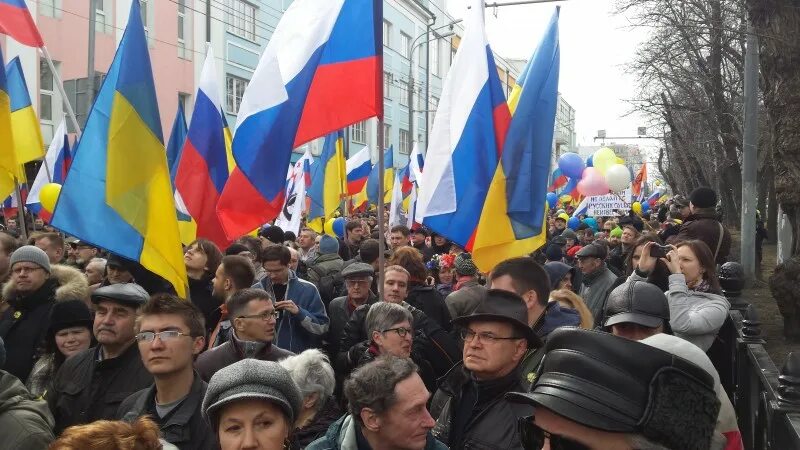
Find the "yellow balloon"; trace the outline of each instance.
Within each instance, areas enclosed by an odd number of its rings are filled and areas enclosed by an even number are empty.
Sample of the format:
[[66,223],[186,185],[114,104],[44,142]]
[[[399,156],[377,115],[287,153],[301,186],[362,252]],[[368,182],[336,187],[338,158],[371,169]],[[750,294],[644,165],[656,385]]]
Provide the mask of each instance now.
[[571,202],[572,202],[572,196],[570,195],[564,195],[560,197],[561,202],[566,205],[567,204]]
[[43,208],[49,212],[53,212],[59,196],[62,186],[57,183],[49,183],[42,186],[39,196],[40,196],[40,202]]
[[604,147],[594,153],[592,161],[593,161],[593,167],[599,170],[604,176],[606,172],[612,165],[617,164],[617,157],[612,148]]
[[335,220],[335,218],[331,218],[326,221],[324,225],[324,233],[333,237],[337,237],[333,229],[333,224]]
[[637,202],[633,202],[632,207],[633,212],[638,215],[641,215],[642,213],[642,206],[640,202],[636,201]]

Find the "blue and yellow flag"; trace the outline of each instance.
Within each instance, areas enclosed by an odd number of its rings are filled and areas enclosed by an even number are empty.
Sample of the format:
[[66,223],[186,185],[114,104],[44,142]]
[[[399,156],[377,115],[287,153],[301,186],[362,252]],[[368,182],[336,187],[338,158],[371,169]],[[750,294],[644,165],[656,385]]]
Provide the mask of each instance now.
[[53,213],[52,225],[60,230],[139,263],[147,269],[169,281],[181,298],[186,296],[187,277],[182,252],[171,185],[147,43],[141,19],[139,2],[131,2],[128,24],[106,78],[89,115],[82,137],[75,152],[75,157]]
[[323,150],[318,161],[312,166],[311,183],[308,194],[310,199],[310,210],[308,216],[308,220],[320,218],[327,219],[333,217],[334,213],[347,193],[346,170],[346,161],[343,148],[344,136],[343,131],[339,131],[326,135],[323,146]]
[[[12,131],[11,112],[11,104],[5,70],[0,70],[0,148],[5,149],[14,149],[14,144]],[[5,198],[14,190],[14,181],[11,174],[16,172],[17,165],[14,153],[10,151],[2,151],[0,154],[0,198]],[[0,66],[4,66],[4,61],[2,51],[0,47]]]
[[513,116],[505,141],[500,160],[486,198],[472,248],[474,261],[482,271],[490,271],[500,262],[509,258],[527,255],[543,245],[546,239],[546,200],[557,102],[560,56],[558,29],[559,8],[557,6],[544,37],[519,79],[509,98],[509,106]]
[[20,182],[25,181],[25,175],[21,165],[44,157],[45,151],[38,118],[36,112],[33,108],[21,64],[20,59],[16,56],[5,68],[8,86],[8,91],[11,102],[11,122],[14,145],[14,153],[19,169],[17,176]]
[[[393,158],[393,146],[390,145],[385,151],[384,156],[384,184],[383,189],[384,201],[387,205],[391,203],[395,174]],[[380,170],[376,162],[371,171],[366,186],[366,190],[369,203],[373,205],[377,205],[379,200],[379,178]]]

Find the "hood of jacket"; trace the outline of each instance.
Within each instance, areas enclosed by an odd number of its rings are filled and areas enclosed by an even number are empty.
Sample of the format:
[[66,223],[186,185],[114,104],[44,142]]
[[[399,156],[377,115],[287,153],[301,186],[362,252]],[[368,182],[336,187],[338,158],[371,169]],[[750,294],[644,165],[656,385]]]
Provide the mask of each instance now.
[[544,268],[548,275],[550,280],[551,290],[557,289],[559,283],[567,273],[572,273],[574,279],[576,268],[562,262],[553,261],[545,263]]
[[544,338],[550,333],[557,328],[567,326],[580,326],[581,319],[579,313],[575,310],[561,306],[558,301],[550,301],[547,306],[544,318],[540,325],[535,330],[537,334],[540,338]]
[[[87,281],[85,277],[78,269],[65,265],[51,265],[51,273],[50,278],[55,279],[58,285],[55,291],[55,301],[74,300],[81,300],[88,303],[90,296],[90,289]],[[5,300],[11,298],[16,290],[16,284],[12,278],[2,287],[2,295]]]
[[48,424],[51,429],[56,424],[46,402],[42,400],[38,400],[34,399],[22,383],[14,376],[0,369],[0,416],[10,411],[24,411],[32,415],[39,416],[41,420]]

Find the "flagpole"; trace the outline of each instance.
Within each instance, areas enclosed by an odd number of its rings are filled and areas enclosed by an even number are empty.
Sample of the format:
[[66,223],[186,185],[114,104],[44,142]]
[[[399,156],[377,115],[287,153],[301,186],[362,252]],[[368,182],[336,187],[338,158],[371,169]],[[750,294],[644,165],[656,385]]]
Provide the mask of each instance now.
[[378,117],[377,139],[378,143],[378,207],[377,214],[379,233],[379,263],[377,276],[378,278],[378,292],[379,298],[383,299],[383,285],[385,258],[384,259],[385,243],[384,220],[384,166],[385,160],[383,147],[384,135],[383,117]]
[[63,86],[63,82],[55,67],[48,50],[46,46],[42,46],[40,49],[47,62],[59,91],[68,116],[78,138],[81,136],[81,130],[68,97]]
[[20,233],[23,241],[27,241],[28,237],[27,233],[27,229],[25,221],[24,210],[24,204],[22,199],[21,194],[18,178],[14,175],[15,193],[17,199],[18,225],[20,228]]

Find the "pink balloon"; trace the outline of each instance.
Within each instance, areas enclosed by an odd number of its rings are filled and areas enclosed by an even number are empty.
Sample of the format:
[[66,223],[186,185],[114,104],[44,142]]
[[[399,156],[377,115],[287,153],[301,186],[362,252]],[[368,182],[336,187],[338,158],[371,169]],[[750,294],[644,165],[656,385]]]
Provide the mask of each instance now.
[[578,191],[584,196],[603,195],[609,193],[609,187],[605,179],[605,178],[599,170],[593,167],[589,167],[584,170],[582,178],[577,187]]

